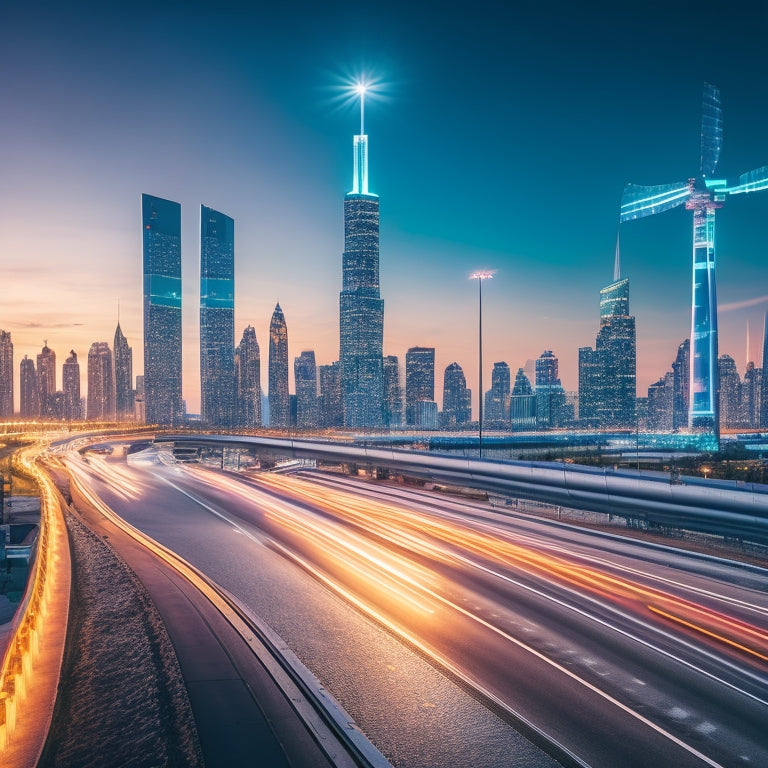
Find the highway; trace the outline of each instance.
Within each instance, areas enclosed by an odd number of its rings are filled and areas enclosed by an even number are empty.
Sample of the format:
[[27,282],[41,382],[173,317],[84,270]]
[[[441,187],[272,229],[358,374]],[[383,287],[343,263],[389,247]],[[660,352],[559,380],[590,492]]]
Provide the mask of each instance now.
[[264,474],[248,479],[193,466],[165,465],[151,455],[127,464],[125,458],[89,455],[87,463],[74,451],[66,457],[71,474],[129,522],[192,562],[272,626],[336,697],[376,745],[397,766],[552,765],[542,748],[565,764],[599,766],[768,765],[768,571],[492,510],[486,505],[314,471],[295,476]]

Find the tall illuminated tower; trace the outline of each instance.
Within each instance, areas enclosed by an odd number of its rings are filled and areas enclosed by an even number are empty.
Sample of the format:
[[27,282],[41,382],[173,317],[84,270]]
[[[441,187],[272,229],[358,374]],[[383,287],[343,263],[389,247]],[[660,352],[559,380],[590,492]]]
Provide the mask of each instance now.
[[143,271],[144,375],[146,423],[175,426],[183,421],[184,413],[182,398],[181,226],[181,205],[175,202],[143,194],[142,200],[143,254]]
[[210,426],[229,427],[235,423],[234,330],[234,222],[232,218],[205,206],[201,206],[200,295],[200,364],[201,386],[201,421]]
[[249,325],[244,329],[241,341],[235,352],[235,377],[237,386],[236,405],[238,426],[249,428],[260,427],[262,422],[261,399],[262,395],[260,374],[261,370],[260,351],[256,336],[255,329]]
[[269,425],[273,427],[286,428],[290,426],[290,410],[287,326],[283,312],[278,302],[271,318],[270,329],[268,369],[269,389],[268,393],[270,417]]
[[353,186],[344,201],[344,226],[345,246],[342,265],[342,290],[340,296],[340,359],[341,389],[344,425],[349,428],[375,428],[383,425],[383,301],[380,297],[379,272],[379,197],[368,190],[368,138],[364,131],[364,102],[366,87],[362,84],[355,88],[360,97],[361,111],[360,135],[354,136]]
[[113,358],[107,342],[93,342],[88,354],[88,367],[87,420],[111,420],[115,418],[115,387],[113,375]]
[[130,419],[134,418],[134,398],[132,368],[132,351],[122,331],[118,319],[118,323],[114,336],[114,368],[115,402],[116,415],[119,420]]
[[13,416],[14,412],[13,367],[13,345],[11,339],[11,333],[0,329],[0,418],[5,418]]
[[82,418],[80,395],[80,368],[75,351],[71,350],[62,367],[62,387],[64,400],[63,411],[63,417],[67,420],[77,420]]

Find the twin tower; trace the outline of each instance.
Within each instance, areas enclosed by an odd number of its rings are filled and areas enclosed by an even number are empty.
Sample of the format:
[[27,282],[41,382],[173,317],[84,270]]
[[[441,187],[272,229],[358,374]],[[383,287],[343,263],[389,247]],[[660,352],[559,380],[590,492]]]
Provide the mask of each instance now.
[[[340,297],[340,374],[344,426],[351,428],[381,427],[383,420],[383,305],[379,285],[379,198],[368,191],[367,134],[354,136],[354,174],[352,191],[345,196],[344,207],[345,248],[343,256],[343,282]],[[144,380],[147,424],[180,425],[185,418],[182,391],[181,205],[175,202],[144,194],[142,198],[143,270]],[[201,205],[200,268],[200,328],[201,420],[208,425],[226,427],[235,426],[236,401],[234,359],[234,219],[213,209]]]

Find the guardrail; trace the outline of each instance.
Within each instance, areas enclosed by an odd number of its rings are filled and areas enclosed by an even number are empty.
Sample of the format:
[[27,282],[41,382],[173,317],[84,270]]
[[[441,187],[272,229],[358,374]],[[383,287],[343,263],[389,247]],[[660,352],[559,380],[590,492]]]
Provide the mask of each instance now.
[[672,482],[660,473],[649,474],[628,470],[615,470],[611,467],[596,468],[556,462],[496,461],[438,455],[430,453],[336,443],[251,436],[179,434],[157,436],[156,442],[171,442],[175,445],[246,447],[294,458],[308,458],[331,462],[382,468],[436,482],[471,487],[515,497],[545,501],[554,504],[646,521],[654,525],[683,528],[768,544],[768,486],[686,478],[681,482]]
[[71,573],[69,547],[65,524],[55,489],[51,480],[34,465],[31,453],[25,450],[20,459],[20,468],[37,482],[40,492],[40,530],[32,572],[28,578],[26,592],[14,618],[11,636],[6,646],[0,670],[0,750],[6,755],[16,750],[10,763],[16,768],[36,765],[49,728],[61,664],[68,611]]

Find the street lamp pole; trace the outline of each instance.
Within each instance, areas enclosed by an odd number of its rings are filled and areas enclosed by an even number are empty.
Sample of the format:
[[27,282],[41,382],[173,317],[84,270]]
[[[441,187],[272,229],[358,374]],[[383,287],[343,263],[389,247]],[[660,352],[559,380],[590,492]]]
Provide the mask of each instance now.
[[479,352],[478,356],[479,364],[479,390],[478,395],[479,411],[479,458],[482,459],[482,438],[483,416],[483,397],[482,374],[483,367],[482,354],[482,281],[493,277],[493,273],[488,271],[476,271],[470,277],[470,279],[476,279],[478,282],[479,295],[479,321],[478,326],[479,330],[478,345]]

